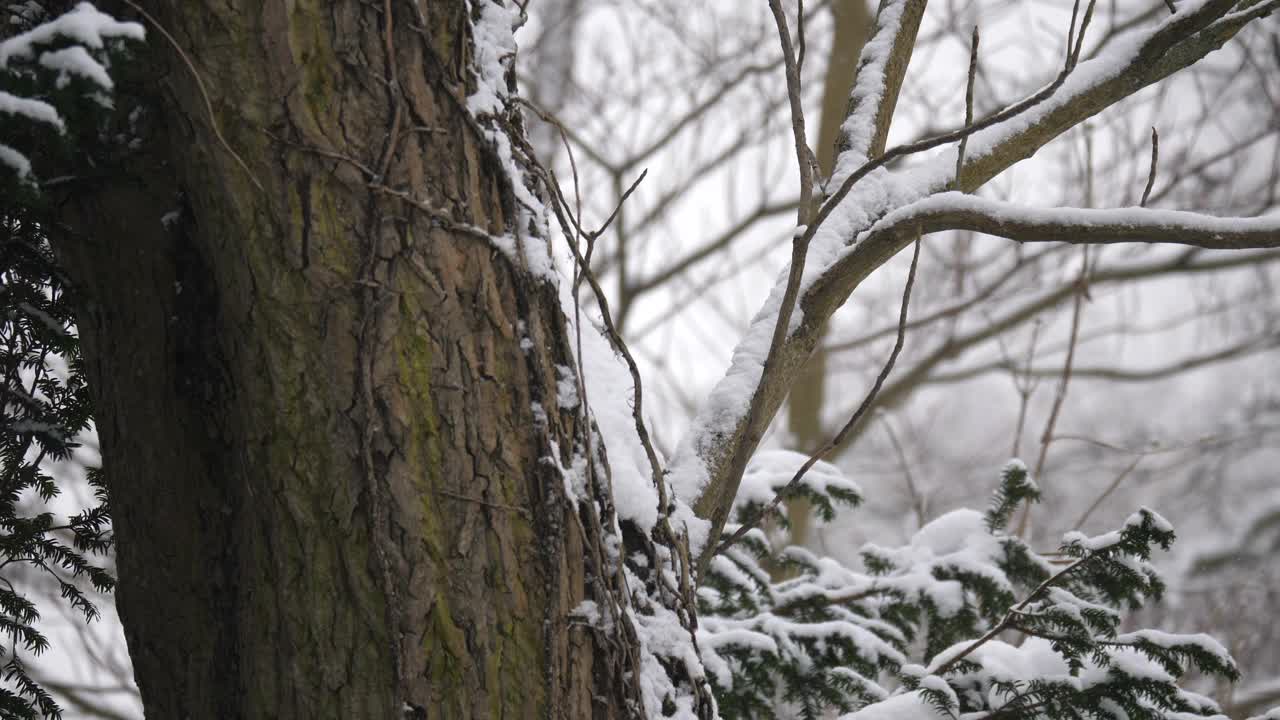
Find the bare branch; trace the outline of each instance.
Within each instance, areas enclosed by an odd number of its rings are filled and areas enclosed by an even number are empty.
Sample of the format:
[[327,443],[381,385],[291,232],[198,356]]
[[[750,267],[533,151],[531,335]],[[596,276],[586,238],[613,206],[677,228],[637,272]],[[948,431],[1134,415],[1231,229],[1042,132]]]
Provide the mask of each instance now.
[[780,44],[782,49],[795,148],[799,168],[800,186],[800,205],[798,223],[804,224],[809,213],[815,178],[816,160],[807,142],[799,72],[798,65],[780,0],[769,0],[769,5],[776,23]]
[[[1164,364],[1152,367],[1127,369],[1108,366],[1090,366],[1074,368],[1072,375],[1079,380],[1130,383],[1152,382],[1167,379],[1199,368],[1240,359],[1253,354],[1273,350],[1280,347],[1280,337],[1268,335],[1248,339],[1206,352],[1189,356]],[[936,383],[952,383],[965,381],[987,373],[1008,369],[1007,362],[993,362],[954,371],[932,375],[930,381]],[[1060,368],[1029,368],[1025,371],[1030,377],[1047,378],[1061,374]]]
[[1135,470],[1141,461],[1145,458],[1145,454],[1137,454],[1134,458],[1113,480],[1076,521],[1073,527],[1078,530],[1082,527],[1088,519],[1114,491],[1118,489],[1123,480]]
[[[966,109],[964,127],[967,130],[973,125],[973,118],[974,91],[978,65],[979,29],[976,24],[972,31],[970,61],[966,86],[965,105]],[[967,134],[960,142],[958,150],[955,171],[955,176],[958,180],[964,161],[964,157],[969,137]]]
[[744,217],[737,223],[710,240],[673,261],[667,266],[648,277],[636,281],[629,286],[632,300],[666,283],[674,277],[683,274],[687,269],[704,260],[715,255],[756,225],[758,221],[786,212],[794,211],[801,206],[795,198],[778,203],[762,203],[752,212]]
[[[1053,438],[1053,433],[1065,402],[1074,366],[1075,353],[1078,345],[1079,333],[1084,302],[1088,295],[1087,280],[1089,269],[1088,246],[1085,246],[1079,275],[1075,284],[1075,295],[1073,299],[1071,323],[1067,352],[1060,375],[1060,380],[1045,427],[1040,439],[1040,449],[1033,476],[1039,482],[1043,484],[1044,470]],[[1028,501],[1023,506],[1016,533],[1019,538],[1024,536],[1030,516],[1032,504]]]
[[1155,180],[1158,162],[1158,156],[1159,138],[1157,130],[1153,126],[1152,131],[1152,145],[1150,166],[1147,183],[1143,192],[1139,205],[1141,207],[1146,207],[1148,203]]

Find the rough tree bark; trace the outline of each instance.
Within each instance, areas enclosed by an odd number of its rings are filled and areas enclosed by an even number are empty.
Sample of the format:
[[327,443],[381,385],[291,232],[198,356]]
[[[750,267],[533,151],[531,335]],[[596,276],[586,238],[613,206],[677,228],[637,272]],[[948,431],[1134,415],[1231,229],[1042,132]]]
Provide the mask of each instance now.
[[[532,278],[482,236],[522,232],[506,173],[464,105],[473,85],[468,2],[152,0],[141,77],[118,77],[121,108],[142,98],[145,147],[126,161],[127,179],[78,179],[62,188],[57,248],[87,297],[79,319],[112,499],[122,581],[118,601],[147,715],[156,718],[614,717],[624,715],[621,683],[594,639],[565,620],[585,594],[584,533],[564,499],[564,481],[550,455],[566,463],[582,428],[572,408],[556,409],[557,368],[573,362],[555,288]],[[130,5],[101,5],[123,17],[138,17]]]

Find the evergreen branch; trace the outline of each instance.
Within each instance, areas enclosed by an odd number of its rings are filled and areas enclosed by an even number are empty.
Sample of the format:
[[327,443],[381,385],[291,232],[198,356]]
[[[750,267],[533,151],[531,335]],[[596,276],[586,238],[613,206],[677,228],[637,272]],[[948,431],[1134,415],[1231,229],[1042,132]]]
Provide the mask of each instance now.
[[1023,600],[1016,606],[1006,613],[1004,617],[984,635],[969,645],[956,655],[949,658],[941,664],[931,667],[930,673],[941,676],[945,674],[977,649],[993,639],[1005,630],[1010,628],[1018,615],[1033,601],[1040,595],[1093,557],[1093,556],[1078,559],[1044,581]]

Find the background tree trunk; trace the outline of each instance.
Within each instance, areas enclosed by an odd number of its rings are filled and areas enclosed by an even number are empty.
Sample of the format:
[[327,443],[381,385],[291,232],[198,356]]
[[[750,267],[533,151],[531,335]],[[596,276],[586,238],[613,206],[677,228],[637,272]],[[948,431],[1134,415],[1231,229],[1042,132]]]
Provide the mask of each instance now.
[[[824,79],[822,103],[816,152],[819,168],[825,179],[834,171],[834,151],[852,88],[859,54],[870,32],[872,16],[865,0],[838,0],[831,5],[834,18],[831,52]],[[829,432],[824,424],[823,411],[827,394],[827,354],[820,339],[813,352],[805,363],[788,396],[788,425],[794,449],[807,454],[814,452],[829,439]],[[803,546],[811,542],[812,508],[808,498],[799,497],[786,500],[789,523],[789,544]]]
[[[119,97],[147,97],[133,125],[147,129],[146,145],[128,162],[128,181],[78,181],[64,199],[57,247],[87,298],[79,318],[119,540],[119,606],[148,717],[165,718],[609,717],[622,714],[617,678],[594,656],[593,637],[566,624],[566,615],[584,598],[584,538],[564,498],[564,480],[551,457],[567,465],[580,430],[574,408],[556,409],[556,366],[573,364],[555,288],[532,278],[465,223],[494,235],[522,232],[506,172],[464,105],[473,85],[467,3],[278,2],[158,0],[145,5],[181,49],[150,24],[143,78],[120,78]],[[443,222],[422,211],[421,202],[443,210]]]

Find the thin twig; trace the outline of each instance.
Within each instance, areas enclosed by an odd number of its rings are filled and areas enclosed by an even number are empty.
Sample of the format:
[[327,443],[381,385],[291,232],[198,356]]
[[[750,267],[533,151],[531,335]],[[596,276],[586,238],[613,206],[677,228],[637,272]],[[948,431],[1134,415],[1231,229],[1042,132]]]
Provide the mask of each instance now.
[[[403,112],[403,103],[398,95],[395,95],[392,123],[388,131],[387,144],[378,168],[378,175],[375,179],[380,182],[386,177],[398,145]],[[394,27],[391,0],[384,0],[384,46],[388,56],[388,67],[390,77],[388,83],[389,91],[394,93],[399,86],[398,77],[398,66],[395,54],[396,50],[393,37]]]
[[883,413],[878,413],[886,433],[895,451],[902,470],[917,522],[917,529],[921,528],[926,524],[927,516],[925,501],[915,484],[914,477],[905,450],[898,437],[887,414]]
[[1074,38],[1075,30],[1079,17],[1079,12],[1080,0],[1074,0],[1065,46],[1064,72],[1069,72],[1072,65],[1072,50],[1074,46]]
[[812,151],[807,145],[800,75],[784,12],[781,6],[781,0],[769,0],[769,5],[774,17],[782,50],[791,116],[794,141],[800,177],[800,203],[798,224],[806,224],[808,214],[811,210],[810,202],[813,195],[815,162]]
[[[1075,351],[1078,344],[1080,320],[1087,291],[1088,258],[1086,245],[1080,274],[1077,280],[1077,288],[1073,302],[1072,318],[1069,342],[1058,389],[1041,438],[1040,451],[1032,477],[1038,480],[1042,478],[1048,454],[1053,438],[1053,432],[1065,401],[1070,379],[1073,371]],[[1027,501],[1023,506],[1016,531],[1018,537],[1024,536],[1028,526],[1031,506],[1031,502]]]
[[1081,528],[1088,519],[1101,505],[1120,485],[1127,476],[1131,474],[1145,457],[1145,454],[1139,454],[1132,460],[1122,472],[1118,474],[1108,486],[1081,515],[1076,522],[1073,527],[1077,529]]
[[1140,203],[1140,207],[1146,207],[1155,182],[1158,160],[1158,131],[1153,126],[1152,131],[1152,147],[1149,174],[1148,178]]
[[1030,373],[1042,324],[1038,319],[1033,326],[1027,353],[1026,362],[1020,379],[1017,370],[1013,369],[1011,374],[1015,387],[1020,397],[1019,413],[1017,419],[1011,453],[1011,457],[1021,457],[1021,444],[1030,398],[1038,385],[1038,380]]
[[[978,64],[979,29],[976,24],[973,29],[971,41],[971,51],[965,99],[966,109],[964,127],[968,128],[973,122],[974,91]],[[963,164],[969,136],[967,135],[961,139],[958,151],[953,184],[958,184],[961,171]]]
[[[574,256],[575,263],[581,270],[581,279],[585,279],[596,298],[607,338],[615,352],[622,356],[627,365],[633,380],[633,403],[632,412],[636,430],[650,464],[653,479],[659,494],[660,516],[664,521],[671,507],[666,496],[664,473],[643,419],[642,386],[639,370],[633,356],[617,329],[612,317],[606,295],[595,277],[576,243],[570,241],[569,246]],[[551,208],[565,235],[569,237],[592,235],[577,227],[572,216],[566,217],[567,203],[560,188],[553,175],[542,166],[532,154],[523,138],[518,138],[534,173],[539,177],[551,197]]]
[[872,406],[880,390],[891,371],[904,345],[910,299],[916,275],[921,243],[917,236],[901,304],[898,334],[893,350],[870,390],[848,421],[827,443],[812,454],[783,488],[778,491],[772,500],[749,521],[743,524],[728,538],[720,543],[715,550],[716,554],[723,552],[736,543],[763,519],[775,512],[778,506],[795,488],[811,467],[841,444]]
[[597,237],[604,233],[616,218],[622,206],[637,188],[647,175],[648,170],[646,167],[632,184],[622,195],[614,209],[602,225],[598,229],[590,234]]
[[[576,160],[569,137],[568,128],[552,113],[542,108],[526,98],[516,95],[511,98],[519,104],[523,105],[532,111],[538,119],[552,126],[557,132],[565,149],[570,166],[575,191],[576,219],[575,225],[580,229],[581,223],[582,206],[579,177]],[[589,247],[586,257],[589,262],[593,248]]]
[[1078,64],[1082,51],[1088,25],[1090,24],[1096,4],[1096,0],[1090,0],[1083,17],[1076,38],[1075,46],[1071,56],[1070,65],[1073,69]]
[[528,509],[520,507],[493,502],[442,489],[438,489],[434,491],[440,495],[458,500],[472,503],[487,507],[516,513],[527,516],[529,513]]
[[399,199],[425,214],[446,229],[463,234],[469,235],[492,243],[496,239],[483,228],[474,225],[453,220],[447,212],[414,197],[406,191],[395,190],[379,183],[371,183],[369,187],[373,191],[395,197]]
[[801,74],[806,53],[805,26],[804,4],[803,0],[798,0],[797,21],[797,42],[798,46],[797,57],[797,75]]

